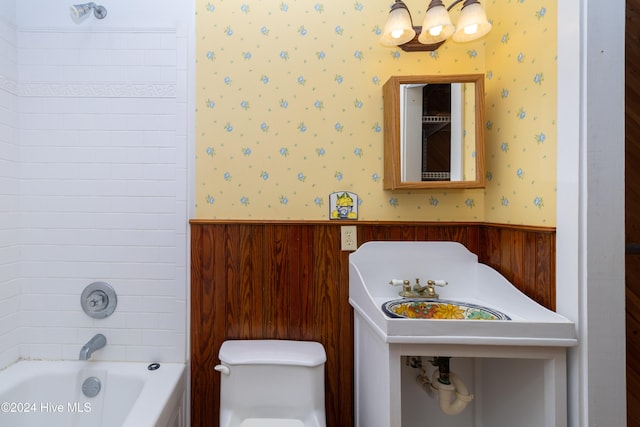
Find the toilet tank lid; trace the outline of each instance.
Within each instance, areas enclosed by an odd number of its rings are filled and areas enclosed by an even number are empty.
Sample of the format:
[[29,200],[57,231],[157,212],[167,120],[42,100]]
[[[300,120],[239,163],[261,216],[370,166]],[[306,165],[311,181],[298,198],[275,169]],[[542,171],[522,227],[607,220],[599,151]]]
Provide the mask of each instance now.
[[323,345],[317,342],[307,341],[279,340],[232,340],[223,342],[219,352],[219,357],[222,362],[233,365],[260,364],[304,366],[311,367],[321,365],[326,361],[326,355]]

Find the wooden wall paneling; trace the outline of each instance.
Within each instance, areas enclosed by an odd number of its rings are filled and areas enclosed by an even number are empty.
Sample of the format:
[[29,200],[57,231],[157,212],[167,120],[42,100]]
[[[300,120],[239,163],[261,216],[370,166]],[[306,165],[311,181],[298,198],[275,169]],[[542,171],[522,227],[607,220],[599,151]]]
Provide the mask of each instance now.
[[501,257],[500,244],[500,229],[496,227],[480,227],[481,243],[478,254],[479,261],[499,270]]
[[287,318],[289,313],[288,300],[288,288],[290,284],[287,270],[289,254],[288,239],[288,228],[280,224],[267,227],[259,227],[264,231],[263,252],[263,269],[258,276],[254,277],[254,282],[261,283],[263,292],[263,331],[262,336],[266,338],[283,339],[289,335]]
[[526,286],[526,280],[524,270],[524,262],[523,262],[525,247],[525,239],[524,232],[520,230],[514,230],[503,234],[508,234],[509,241],[505,244],[510,248],[510,259],[511,281],[520,283],[524,290]]
[[626,255],[626,268],[627,286],[625,291],[626,295],[626,350],[627,364],[626,368],[627,386],[627,425],[631,427],[640,425],[640,382],[640,309],[640,281],[633,278],[640,277],[640,254]]
[[325,380],[327,416],[327,426],[352,425],[352,386],[353,368],[352,353],[353,331],[348,302],[348,268],[346,272],[341,266],[344,262],[348,253],[340,251],[340,229],[335,226],[321,225],[314,228],[313,282],[315,287],[315,316],[316,339],[324,344],[327,355]]
[[531,256],[531,254],[537,254],[538,248],[538,237],[527,232],[524,236],[523,249],[523,274],[522,291],[528,295],[532,295],[536,293],[536,281],[538,274],[538,256]]
[[[218,295],[225,297],[212,302],[216,310],[225,312],[226,332],[224,336],[233,339],[244,339],[261,332],[262,326],[263,293],[260,284],[256,287],[253,282],[262,274],[258,264],[254,264],[255,257],[259,255],[259,242],[256,242],[256,236],[261,229],[250,229],[243,225],[230,225],[220,230],[216,237],[223,241],[225,264],[221,266],[217,276],[216,286],[224,288],[224,295],[222,289]],[[217,339],[218,348],[222,343],[223,339]],[[223,271],[225,275],[221,275]]]
[[513,227],[484,226],[481,231],[481,238],[482,243],[478,252],[480,261],[496,269],[519,289],[540,304],[551,309],[555,309],[555,231],[546,229],[530,230]]
[[[211,425],[209,419],[212,414],[207,405],[210,401],[219,402],[219,390],[214,382],[210,380],[212,367],[217,358],[215,352],[219,346],[216,342],[226,335],[224,313],[212,310],[212,301],[216,299],[215,294],[224,291],[223,287],[215,287],[214,271],[223,268],[224,264],[216,265],[216,253],[221,251],[221,240],[215,238],[215,234],[221,234],[225,227],[191,227],[191,246],[196,249],[191,251],[191,304],[190,308],[191,382],[191,395],[198,403],[192,406],[191,419],[192,425]],[[217,242],[218,248],[217,252],[215,246]]]
[[[432,241],[452,241],[461,243],[466,246],[468,244],[467,237],[467,226],[461,225],[456,225],[444,224],[440,226],[433,226],[428,229],[429,231],[427,240]],[[468,245],[466,249],[469,249]]]
[[467,249],[476,254],[479,254],[481,245],[480,240],[480,231],[478,225],[468,225],[464,227],[465,239]]
[[314,306],[316,287],[312,275],[312,262],[314,255],[313,227],[308,226],[292,227],[292,232],[289,238],[289,244],[294,250],[289,259],[289,299],[291,303],[289,312],[290,332],[290,339],[303,340],[313,340],[315,335],[314,324]]
[[[244,308],[237,302],[247,297],[246,301],[251,301],[253,295],[247,295],[250,290],[246,280],[252,274],[245,271],[246,265],[242,265],[243,258],[229,256],[240,249],[240,242],[245,231],[242,226],[229,225],[220,229],[216,236],[216,244],[217,250],[214,257],[221,265],[216,270],[216,281],[215,285],[218,291],[214,300],[208,301],[212,310],[220,315],[224,315],[225,332],[223,336],[232,337],[243,337],[243,330],[251,329],[251,319],[246,316]],[[219,341],[215,347],[219,347]]]
[[315,340],[323,344],[327,353],[325,376],[327,427],[353,426],[353,312],[348,302],[348,270],[349,252],[340,251],[340,225],[355,224],[358,230],[358,244],[374,240],[453,240],[464,244],[484,262],[511,277],[514,284],[535,299],[549,306],[555,293],[555,232],[551,230],[525,230],[512,227],[477,224],[326,222],[315,223],[297,222],[261,223],[257,222],[191,221],[191,378],[192,426],[218,426],[220,374],[212,369],[219,362],[217,354],[223,341],[227,339],[260,339],[273,338]]
[[358,245],[370,241],[396,241],[415,240],[416,227],[405,224],[378,224],[365,227],[358,225]]
[[500,230],[499,235],[499,254],[500,258],[499,267],[502,273],[506,279],[513,283],[514,283],[514,273],[513,271],[511,257],[513,250],[511,246],[511,242],[509,238],[511,233],[508,231]]
[[537,243],[536,258],[536,274],[534,283],[536,287],[533,299],[544,305],[548,308],[555,311],[556,305],[556,282],[555,278],[556,270],[556,245],[555,234],[547,233],[538,233],[535,237]]

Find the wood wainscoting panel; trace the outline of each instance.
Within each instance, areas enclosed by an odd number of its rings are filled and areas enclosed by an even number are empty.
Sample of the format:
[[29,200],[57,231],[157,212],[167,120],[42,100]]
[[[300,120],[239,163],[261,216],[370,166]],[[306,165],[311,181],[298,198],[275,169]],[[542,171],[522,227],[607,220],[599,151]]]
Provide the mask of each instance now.
[[480,231],[481,244],[477,253],[479,261],[492,267],[498,271],[521,291],[540,304],[555,311],[555,229],[506,227],[508,226],[483,225]]
[[555,307],[555,229],[549,229],[473,223],[359,222],[351,221],[288,222],[225,221],[192,220],[191,225],[191,307],[190,311],[191,403],[191,424],[200,427],[218,426],[220,390],[220,374],[212,369],[219,363],[218,352],[223,341],[230,339],[278,339],[311,340],[322,343],[327,353],[325,376],[327,427],[353,426],[353,313],[348,301],[348,269],[349,252],[340,251],[340,225],[357,225],[358,245],[370,241],[458,241],[478,255],[480,261],[498,270],[521,290],[540,303],[550,308]]

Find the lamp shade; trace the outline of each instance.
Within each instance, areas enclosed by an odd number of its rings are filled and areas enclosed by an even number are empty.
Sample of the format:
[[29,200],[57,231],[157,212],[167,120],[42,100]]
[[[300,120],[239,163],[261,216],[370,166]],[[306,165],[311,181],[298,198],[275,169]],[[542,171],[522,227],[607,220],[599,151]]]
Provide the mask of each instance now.
[[408,42],[414,38],[416,34],[415,29],[414,31],[410,14],[405,4],[401,1],[397,1],[392,7],[384,27],[383,33],[380,39],[380,43],[386,46],[397,46]]
[[431,7],[435,1],[433,1],[426,13],[422,26],[422,31],[418,38],[419,42],[423,44],[433,44],[443,42],[454,34],[455,28],[452,23],[448,12],[442,3],[438,1],[439,5]]
[[492,26],[488,21],[484,9],[478,1],[470,2],[467,0],[461,11],[460,15],[458,19],[455,32],[453,35],[453,40],[457,42],[468,42],[480,38],[489,32]]

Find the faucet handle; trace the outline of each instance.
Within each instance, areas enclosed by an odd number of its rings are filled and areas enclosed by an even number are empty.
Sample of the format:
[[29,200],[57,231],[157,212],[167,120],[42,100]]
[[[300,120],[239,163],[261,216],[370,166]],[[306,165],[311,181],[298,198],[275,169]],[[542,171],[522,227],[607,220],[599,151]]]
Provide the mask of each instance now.
[[428,282],[427,283],[432,286],[436,286],[443,287],[448,285],[448,282],[444,280],[428,280]]
[[406,297],[412,296],[411,295],[411,285],[409,280],[405,280],[393,279],[389,281],[389,285],[395,286],[399,286],[402,285],[403,289],[403,290],[399,292],[399,296]]
[[[426,289],[426,293],[425,295],[429,298],[439,298],[438,292],[437,294],[434,287],[434,286],[445,287],[448,283],[448,282],[444,280],[428,280],[427,282]],[[425,288],[420,288],[423,289]]]
[[409,280],[391,279],[388,284],[392,286],[398,286],[402,285],[406,286],[406,285],[410,284]]

